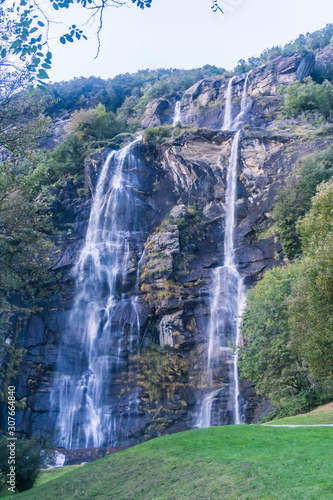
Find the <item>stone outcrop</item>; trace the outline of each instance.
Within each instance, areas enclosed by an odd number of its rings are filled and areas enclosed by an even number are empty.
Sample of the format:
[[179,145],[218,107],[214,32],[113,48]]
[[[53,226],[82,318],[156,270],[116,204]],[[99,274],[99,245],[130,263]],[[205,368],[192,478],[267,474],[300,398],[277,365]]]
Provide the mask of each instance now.
[[[250,122],[252,126],[267,126],[272,114],[276,112],[281,100],[277,89],[282,85],[289,85],[297,80],[303,81],[307,77],[321,70],[327,71],[333,57],[329,45],[315,56],[308,53],[298,53],[287,56],[280,56],[264,65],[254,68],[251,72],[248,95],[248,102],[256,112],[252,115]],[[202,127],[212,130],[221,130],[224,118],[224,106],[229,78],[218,77],[201,80],[188,89],[183,95],[180,102],[181,106],[181,125],[189,127]],[[175,103],[162,99],[157,99],[148,104],[143,124],[144,127],[160,126],[172,123]],[[235,117],[239,112],[241,97],[244,83],[245,75],[237,75],[233,81],[233,112]]]
[[[164,144],[139,148],[140,166],[135,178],[126,173],[129,188],[135,197],[139,216],[144,223],[142,233],[131,249],[131,255],[123,286],[130,297],[138,293],[141,353],[148,353],[152,343],[161,347],[153,356],[165,356],[169,363],[165,365],[166,375],[172,378],[175,387],[172,394],[165,393],[157,403],[145,381],[150,380],[148,371],[137,379],[130,374],[107,389],[126,421],[131,396],[138,387],[141,403],[130,421],[128,443],[135,443],[162,433],[183,430],[193,426],[199,401],[207,384],[203,372],[206,355],[207,331],[210,307],[209,291],[213,269],[222,264],[224,257],[223,240],[227,167],[234,133],[220,131],[223,121],[227,82],[220,78],[212,78],[198,83],[186,91],[181,100],[183,133],[177,138],[165,140]],[[277,90],[280,84],[289,84],[313,70],[312,60],[297,55],[279,58],[253,71],[250,78],[246,125],[241,134],[239,147],[235,241],[237,265],[247,287],[252,286],[265,271],[276,265],[283,265],[284,255],[276,235],[266,235],[266,231],[272,224],[272,210],[275,196],[292,173],[301,158],[327,146],[329,140],[311,133],[307,141],[280,127],[274,119],[280,100]],[[59,343],[66,332],[74,295],[74,287],[71,271],[83,246],[91,205],[91,197],[84,199],[80,197],[70,180],[62,190],[57,192],[52,209],[54,218],[63,230],[53,257],[53,269],[61,283],[62,292],[41,305],[41,312],[28,320],[19,334],[19,339],[26,352],[15,383],[19,398],[26,401],[26,407],[17,413],[17,429],[25,434],[54,431],[56,412],[50,413],[50,393],[57,364]],[[245,414],[247,422],[256,422],[270,404],[258,396],[249,382],[241,381],[241,392],[247,403]],[[160,98],[151,102],[147,108],[145,126],[150,127],[172,122],[174,104]],[[107,151],[102,151],[87,162],[85,169],[86,187],[92,197]],[[239,75],[233,81],[234,112],[237,113],[246,75]],[[225,409],[228,394],[220,392],[220,411],[226,414],[225,423],[230,423]],[[70,360],[74,363],[76,358],[75,346],[71,346]],[[209,129],[187,130],[184,126],[193,126]],[[136,271],[139,265],[139,280],[136,284]],[[144,366],[144,356],[140,363]]]
[[167,99],[159,98],[161,99],[156,99],[149,102],[146,109],[144,118],[142,122],[143,127],[150,128],[164,125],[172,123],[171,115],[173,112],[173,105]]

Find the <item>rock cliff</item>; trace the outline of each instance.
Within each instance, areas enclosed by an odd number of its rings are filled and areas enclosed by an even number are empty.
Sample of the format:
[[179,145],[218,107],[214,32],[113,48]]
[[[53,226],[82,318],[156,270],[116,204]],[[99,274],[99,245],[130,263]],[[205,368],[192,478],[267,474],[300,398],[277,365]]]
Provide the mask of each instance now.
[[[140,356],[135,360],[130,359],[127,345],[123,346],[122,357],[126,366],[139,366],[138,370],[131,369],[120,376],[111,388],[105,383],[126,431],[122,433],[123,441],[111,445],[131,444],[162,433],[187,429],[194,425],[200,401],[207,385],[203,371],[206,356],[212,270],[223,263],[224,254],[223,241],[227,167],[234,133],[221,131],[224,117],[227,81],[214,78],[201,81],[186,91],[181,100],[181,131],[177,138],[167,139],[161,144],[139,146],[137,153],[141,162],[134,179],[128,166],[128,189],[136,200],[143,226],[141,237],[131,245],[125,280],[127,294],[133,295],[138,284],[138,306],[140,329]],[[279,242],[274,234],[269,234],[274,197],[290,176],[301,158],[327,146],[329,139],[319,136],[311,128],[295,133],[294,125],[276,119],[281,98],[277,91],[280,84],[287,85],[298,79],[303,79],[313,71],[315,63],[311,57],[296,55],[279,58],[252,71],[249,83],[246,124],[241,133],[237,168],[237,196],[235,242],[238,267],[247,287],[252,286],[267,269],[283,263],[284,256]],[[55,372],[59,369],[58,356],[59,346],[68,331],[69,315],[73,306],[74,286],[71,272],[83,245],[93,198],[83,199],[79,197],[73,184],[69,181],[57,194],[52,210],[60,226],[70,223],[72,228],[61,236],[54,258],[54,270],[61,282],[62,293],[44,303],[40,314],[29,319],[22,329],[20,339],[26,352],[16,383],[19,398],[26,398],[26,407],[18,412],[18,429],[25,434],[40,432],[55,432],[57,405],[51,410],[50,396]],[[175,104],[164,99],[148,103],[144,125],[149,127],[171,123]],[[246,403],[244,410],[246,423],[256,422],[267,405],[255,392],[249,381],[242,381],[240,390]],[[107,154],[103,151],[85,166],[86,186],[94,197],[97,178]],[[233,117],[239,113],[245,74],[233,79]],[[129,402],[135,390],[139,390],[140,405],[129,415]],[[225,407],[228,403],[221,398],[220,411],[225,414],[224,424],[232,423]],[[154,385],[151,370],[159,372],[158,390]],[[74,348],[69,360],[74,364],[76,355]],[[139,261],[139,283],[134,282]]]

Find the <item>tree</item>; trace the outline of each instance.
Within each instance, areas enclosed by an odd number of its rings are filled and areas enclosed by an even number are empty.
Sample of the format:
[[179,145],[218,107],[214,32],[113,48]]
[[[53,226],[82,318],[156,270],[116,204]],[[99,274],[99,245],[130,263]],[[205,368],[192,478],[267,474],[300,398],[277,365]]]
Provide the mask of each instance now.
[[288,116],[296,116],[304,112],[316,112],[322,115],[327,121],[332,121],[333,97],[333,85],[327,80],[320,84],[316,83],[309,76],[303,83],[296,81],[288,87],[283,107]]
[[298,354],[303,357],[314,373],[333,384],[333,180],[318,186],[316,195],[312,201],[312,207],[308,214],[298,222],[297,227],[300,234],[305,255],[303,273],[298,279],[289,302],[289,325],[291,332],[293,345]]
[[[6,62],[4,55],[0,63],[0,216],[0,352],[2,361],[6,360],[8,366],[16,366],[16,359],[21,351],[16,349],[15,340],[18,332],[11,319],[28,314],[37,307],[38,300],[45,295],[46,290],[49,286],[50,276],[48,272],[50,265],[49,250],[53,244],[51,240],[52,226],[49,220],[50,215],[47,200],[32,198],[29,190],[25,184],[26,176],[29,170],[29,160],[33,153],[34,145],[48,126],[49,122],[41,113],[40,105],[35,101],[27,98],[28,72],[23,66],[16,67]],[[0,33],[3,33],[10,22],[4,16],[0,21]]]
[[290,295],[293,285],[302,271],[302,267],[296,265],[274,269],[267,272],[264,277],[253,289],[248,292],[246,309],[243,318],[243,336],[246,344],[240,349],[240,371],[242,377],[252,380],[263,394],[268,395],[272,398],[273,403],[280,403],[284,397],[299,393],[309,387],[308,372],[301,359],[292,348],[290,341],[290,331],[288,321],[289,317],[287,300]]
[[319,244],[326,241],[329,235],[333,233],[333,181],[331,178],[328,182],[324,182],[317,187],[317,193],[312,199],[312,205],[311,209],[303,218],[299,219],[296,227],[301,239],[303,252],[307,255],[315,255]]
[[331,145],[326,151],[309,156],[303,160],[298,170],[298,178],[296,183],[289,183],[283,191],[277,196],[273,216],[276,223],[277,231],[279,237],[284,251],[288,258],[291,259],[300,255],[302,251],[300,236],[297,227],[297,222],[300,217],[304,216],[311,206],[311,199],[316,193],[317,186],[322,182],[331,178],[333,174],[333,148]]

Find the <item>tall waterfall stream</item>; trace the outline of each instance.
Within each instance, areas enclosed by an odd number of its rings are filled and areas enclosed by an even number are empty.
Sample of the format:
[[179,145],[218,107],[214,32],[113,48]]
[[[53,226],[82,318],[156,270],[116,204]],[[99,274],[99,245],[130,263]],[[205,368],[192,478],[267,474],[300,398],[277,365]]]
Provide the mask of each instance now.
[[[75,300],[70,320],[69,331],[60,348],[58,363],[59,375],[55,378],[55,398],[59,408],[57,424],[59,444],[67,448],[84,448],[118,444],[120,434],[126,434],[123,423],[121,430],[117,429],[120,423],[120,417],[117,413],[110,390],[113,381],[123,373],[125,361],[122,352],[125,343],[129,354],[136,353],[138,340],[139,328],[137,306],[137,296],[129,296],[126,292],[126,281],[130,252],[130,243],[140,232],[140,225],[136,222],[134,201],[131,194],[126,188],[124,169],[125,163],[129,169],[134,167],[136,160],[134,152],[136,146],[141,142],[139,138],[121,150],[109,153],[100,175],[91,211],[84,248],[74,269],[76,288]],[[129,412],[136,406],[138,402],[134,399],[129,406]]]
[[[237,424],[243,423],[240,408],[240,399],[238,370],[237,366],[238,360],[238,353],[233,353],[233,345],[237,347],[239,343],[240,331],[239,321],[244,307],[245,295],[243,280],[237,269],[235,258],[234,235],[236,204],[237,171],[239,140],[246,108],[247,90],[249,78],[248,73],[244,83],[240,112],[236,118],[232,120],[232,87],[234,76],[228,81],[224,121],[222,130],[236,131],[233,139],[227,174],[227,182],[225,210],[224,257],[224,262],[222,266],[216,268],[214,272],[211,296],[212,297],[208,335],[207,373],[207,382],[209,391],[203,399],[197,420],[197,427],[202,428],[220,424],[221,420],[218,415],[214,417],[214,405],[219,403],[219,398],[225,396],[228,400],[228,408],[227,412],[233,416],[232,423]],[[232,361],[232,369],[229,368],[229,383],[221,382],[221,366],[230,364],[230,357]]]

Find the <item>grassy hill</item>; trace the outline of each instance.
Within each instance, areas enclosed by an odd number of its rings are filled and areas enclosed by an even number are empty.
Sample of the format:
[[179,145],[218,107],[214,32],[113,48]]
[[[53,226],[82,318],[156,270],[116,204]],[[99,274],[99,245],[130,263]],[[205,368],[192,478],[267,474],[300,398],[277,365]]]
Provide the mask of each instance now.
[[64,500],[81,499],[122,500],[160,500],[259,499],[272,500],[311,499],[316,500],[333,498],[333,464],[330,459],[333,442],[333,430],[327,427],[317,428],[272,428],[260,426],[225,426],[191,431],[158,438],[81,467],[64,468],[61,472],[48,472],[32,490],[15,496],[19,500]]
[[277,419],[271,421],[266,424],[267,425],[308,425],[329,424],[333,424],[333,403],[329,403],[329,404],[319,407],[312,411],[311,412],[299,415]]

